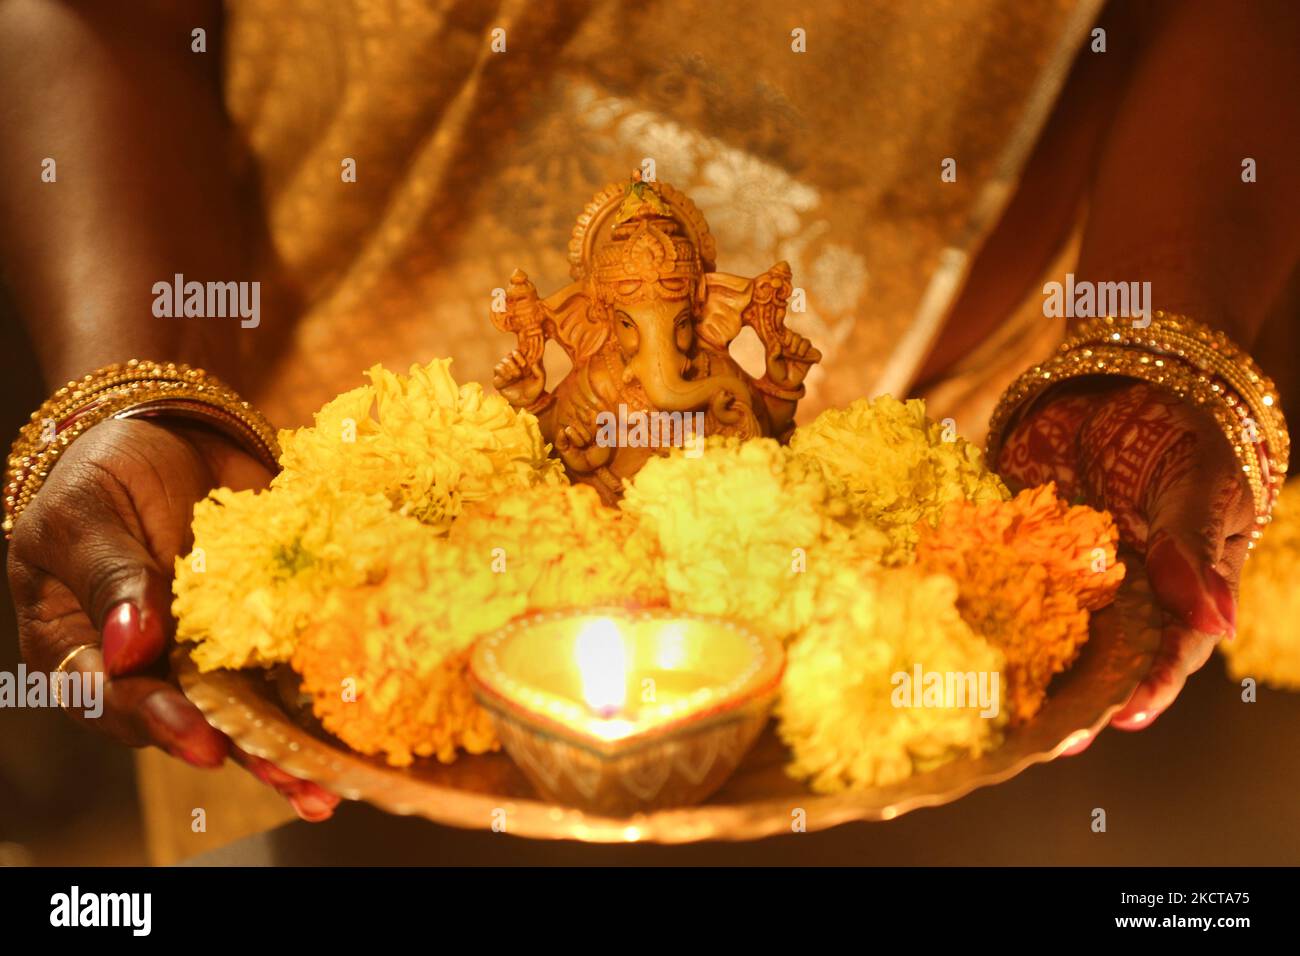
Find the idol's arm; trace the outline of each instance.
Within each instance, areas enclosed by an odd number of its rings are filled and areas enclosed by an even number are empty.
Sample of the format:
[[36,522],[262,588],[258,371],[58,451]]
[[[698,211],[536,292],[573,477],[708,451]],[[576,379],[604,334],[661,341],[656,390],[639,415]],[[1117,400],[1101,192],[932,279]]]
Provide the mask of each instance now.
[[[112,4],[46,0],[0,0],[0,60],[6,67],[0,95],[0,262],[49,388],[126,358],[184,361],[237,381],[236,342],[241,323],[227,319],[172,319],[153,316],[153,285],[181,272],[202,281],[249,280],[224,113],[219,94],[220,5],[216,0]],[[61,454],[42,487],[15,522],[7,558],[24,657],[31,668],[108,673],[103,715],[85,722],[114,740],[136,746],[152,744],[197,766],[216,766],[230,753],[310,819],[327,816],[338,799],[247,755],[235,752],[176,688],[159,679],[151,665],[162,655],[173,624],[169,611],[172,562],[186,547],[192,504],[214,486],[249,487],[265,483],[270,475],[250,454],[201,427],[108,419],[90,428]],[[192,52],[192,30],[206,29],[207,53]]]
[[[1300,48],[1300,9],[1282,0],[1235,4],[1196,0],[1161,4],[1127,92],[1108,131],[1088,198],[1089,214],[1076,278],[1097,283],[1149,281],[1154,308],[1185,314],[1223,331],[1248,351],[1300,259],[1300,180],[1293,167],[1300,150],[1300,115],[1278,99],[1296,85],[1295,51]],[[1188,675],[1204,664],[1217,640],[1234,632],[1236,587],[1256,514],[1237,457],[1206,415],[1155,385],[1108,377],[1062,385],[1012,427],[997,463],[1012,481],[1027,484],[1055,478],[1066,492],[1112,510],[1127,541],[1145,553],[1153,591],[1172,618],[1153,671],[1114,723],[1127,729],[1145,726],[1172,703]],[[1136,469],[1118,451],[1140,446],[1148,448]],[[1258,356],[1266,371],[1271,360],[1294,361],[1293,356]]]

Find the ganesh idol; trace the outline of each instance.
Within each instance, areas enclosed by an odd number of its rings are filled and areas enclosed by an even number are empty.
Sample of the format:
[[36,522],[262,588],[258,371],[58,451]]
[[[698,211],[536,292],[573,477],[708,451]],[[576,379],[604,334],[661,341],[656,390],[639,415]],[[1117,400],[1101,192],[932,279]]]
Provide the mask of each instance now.
[[[573,481],[593,485],[608,504],[620,498],[624,484],[652,454],[666,454],[675,442],[630,440],[624,428],[613,442],[607,423],[615,413],[622,419],[702,423],[703,437],[690,427],[672,434],[697,439],[712,435],[788,439],[809,368],[822,357],[809,341],[783,324],[793,288],[789,266],[781,261],[753,279],[715,271],[716,244],[701,213],[688,198],[668,184],[643,180],[636,174],[626,185],[608,185],[587,205],[574,228],[569,246],[572,283],[543,299],[523,271],[516,271],[492,320],[498,329],[516,334],[518,346],[496,366],[493,383],[514,407],[534,413]],[[750,376],[730,354],[730,346],[746,325],[753,329],[764,349],[763,376]],[[573,366],[554,388],[548,391],[544,355],[547,341],[557,342]]]

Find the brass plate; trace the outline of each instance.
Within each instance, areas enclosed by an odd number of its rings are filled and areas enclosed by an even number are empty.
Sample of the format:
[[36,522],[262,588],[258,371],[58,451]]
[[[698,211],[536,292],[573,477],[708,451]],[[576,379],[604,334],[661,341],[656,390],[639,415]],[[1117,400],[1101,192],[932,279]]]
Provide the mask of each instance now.
[[259,672],[217,671],[201,675],[182,647],[171,658],[183,690],[213,724],[246,750],[348,799],[363,800],[394,814],[423,816],[438,823],[472,829],[489,829],[503,821],[507,832],[523,837],[604,842],[648,841],[673,844],[707,840],[746,840],[790,832],[793,809],[805,810],[807,830],[820,830],[848,822],[889,820],[912,810],[953,802],[973,790],[1008,780],[1032,765],[1056,759],[1081,732],[1096,732],[1124,704],[1149,667],[1159,640],[1159,623],[1140,562],[1129,560],[1129,574],[1114,603],[1093,616],[1091,637],[1074,665],[1053,683],[1045,706],[1031,723],[1008,733],[1004,746],[977,759],[958,759],[894,785],[832,796],[816,795],[783,773],[787,753],[770,726],[727,783],[704,804],[620,818],[599,817],[539,800],[522,774],[504,753],[462,758],[450,766],[426,758],[410,768],[391,768],[380,759],[358,755],[317,727],[309,714],[290,717],[274,680]]

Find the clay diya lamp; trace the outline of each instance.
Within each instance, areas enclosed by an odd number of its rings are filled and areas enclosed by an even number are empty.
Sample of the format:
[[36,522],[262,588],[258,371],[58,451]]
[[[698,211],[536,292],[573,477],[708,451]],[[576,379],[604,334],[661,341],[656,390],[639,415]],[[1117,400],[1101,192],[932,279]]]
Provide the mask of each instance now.
[[732,621],[663,610],[609,608],[545,613],[520,619],[476,642],[469,669],[478,701],[491,715],[506,751],[545,798],[603,815],[620,816],[703,801],[729,778],[765,725],[784,670],[784,652],[779,642],[759,636]]

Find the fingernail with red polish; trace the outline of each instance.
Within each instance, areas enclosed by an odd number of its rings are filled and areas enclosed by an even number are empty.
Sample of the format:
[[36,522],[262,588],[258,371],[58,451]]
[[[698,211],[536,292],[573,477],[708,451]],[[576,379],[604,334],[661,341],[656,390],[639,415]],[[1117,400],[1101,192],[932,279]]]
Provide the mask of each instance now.
[[[1206,634],[1226,634],[1232,632],[1236,609],[1231,608],[1231,593],[1222,577],[1210,567],[1196,562],[1185,549],[1171,538],[1163,538],[1148,552],[1148,565],[1152,571],[1152,582],[1164,605],[1178,616],[1187,626]],[[1227,598],[1229,610],[1225,613],[1221,595]]]
[[269,774],[270,763],[264,760],[247,754],[239,759],[245,769],[253,775],[257,780],[274,789],[277,787],[277,782],[272,780]]
[[224,760],[214,759],[212,755],[195,752],[178,746],[170,748],[166,751],[173,757],[183,761],[199,769],[213,769],[221,765]]
[[290,803],[301,818],[308,822],[321,822],[329,818],[333,812],[335,803],[321,798],[313,793],[302,793],[288,798]]
[[1123,730],[1136,730],[1144,728],[1150,720],[1150,714],[1143,711],[1138,711],[1133,714],[1115,718],[1111,723],[1116,727]]
[[220,766],[226,754],[225,738],[207,724],[200,713],[190,705],[177,701],[170,695],[160,692],[149,696],[139,708],[144,720],[168,752],[192,764],[206,768]]
[[102,629],[102,650],[107,672],[111,676],[132,672],[152,662],[162,651],[164,643],[162,623],[158,616],[153,614],[143,614],[133,602],[125,601],[115,606],[108,614]]
[[140,615],[136,606],[129,602],[121,602],[110,611],[103,625],[102,632],[102,650],[106,669],[111,676],[121,673],[127,649],[138,641]]
[[304,796],[310,796],[319,801],[331,807],[337,806],[341,799],[338,795],[334,794],[315,783],[308,781],[303,781],[303,788],[302,792]]
[[1235,632],[1236,612],[1236,602],[1227,581],[1213,567],[1206,567],[1204,574],[1207,588],[1219,613],[1228,627],[1228,634]]
[[257,778],[267,785],[278,789],[283,787],[298,788],[303,782],[284,771],[269,761],[249,755],[246,765],[254,774]]
[[1153,582],[1165,605],[1193,626],[1201,603],[1198,596],[1202,586],[1193,566],[1177,543],[1169,538],[1163,538],[1148,552],[1148,564],[1154,573]]

